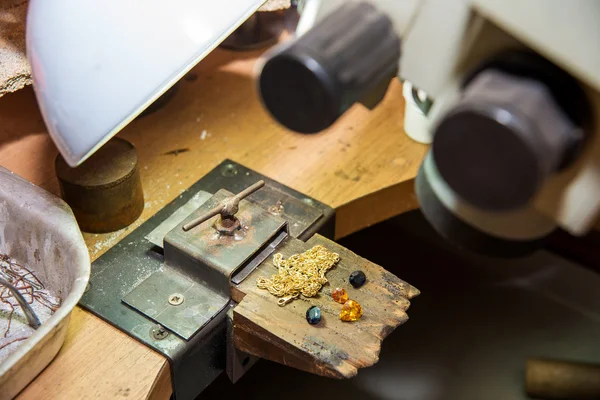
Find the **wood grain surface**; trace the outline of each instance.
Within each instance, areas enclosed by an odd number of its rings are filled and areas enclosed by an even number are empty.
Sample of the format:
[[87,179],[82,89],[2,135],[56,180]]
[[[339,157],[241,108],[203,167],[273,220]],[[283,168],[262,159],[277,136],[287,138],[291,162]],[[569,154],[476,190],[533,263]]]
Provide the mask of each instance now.
[[[341,237],[395,215],[417,207],[411,185],[427,147],[410,140],[403,132],[403,102],[400,83],[394,80],[383,102],[373,112],[357,105],[328,130],[317,135],[301,135],[286,130],[274,122],[263,109],[256,95],[253,70],[259,52],[231,52],[217,49],[182,79],[173,99],[163,108],[130,124],[118,135],[133,143],[138,151],[139,165],[145,196],[145,209],[138,221],[127,228],[111,234],[83,234],[94,260],[227,157],[336,208],[337,216],[336,237]],[[23,393],[22,398],[106,398],[106,394],[132,398],[159,392],[165,399],[169,392],[169,371],[165,359],[89,313],[77,309],[72,318],[68,339],[57,358]],[[53,166],[57,151],[47,133],[30,87],[0,98],[0,164],[53,193],[59,193]]]
[[[408,319],[406,312],[410,305],[409,300],[418,295],[418,290],[389,272],[339,245],[319,235],[315,235],[305,243],[291,237],[276,251],[286,258],[305,251],[316,245],[320,245],[340,255],[340,260],[336,266],[327,272],[326,276],[329,281],[314,298],[300,297],[283,307],[277,305],[277,298],[256,286],[258,276],[269,277],[277,271],[270,257],[236,288],[236,292],[244,293],[244,297],[234,309],[234,339],[237,348],[251,354],[302,370],[324,376],[336,378],[350,378],[358,374],[358,369],[371,366],[378,361],[383,339],[396,328]],[[336,287],[344,288],[350,299],[359,303],[363,311],[363,317],[355,322],[342,322],[339,318],[342,305],[332,301],[331,294]],[[317,325],[309,325],[306,321],[306,310],[312,306],[320,306],[323,320]],[[356,270],[361,270],[367,275],[367,282],[356,290],[348,282],[349,274]]]

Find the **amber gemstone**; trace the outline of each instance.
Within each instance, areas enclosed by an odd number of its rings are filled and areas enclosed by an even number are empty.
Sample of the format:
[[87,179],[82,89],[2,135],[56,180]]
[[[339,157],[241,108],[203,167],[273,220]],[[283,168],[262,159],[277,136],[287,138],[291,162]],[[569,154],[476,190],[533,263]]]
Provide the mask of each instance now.
[[343,288],[336,288],[332,293],[332,297],[334,301],[338,303],[343,304],[348,300],[348,296],[346,292]]
[[360,319],[362,315],[362,309],[359,303],[353,300],[348,300],[343,304],[340,314],[340,318],[342,321],[351,322],[356,321]]

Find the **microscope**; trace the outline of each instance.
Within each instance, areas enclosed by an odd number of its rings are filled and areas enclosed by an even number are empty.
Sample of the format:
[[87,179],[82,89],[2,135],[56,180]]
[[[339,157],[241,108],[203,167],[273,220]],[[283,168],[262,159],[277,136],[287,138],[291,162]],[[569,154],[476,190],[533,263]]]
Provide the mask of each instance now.
[[381,101],[391,80],[396,77],[412,87],[407,104],[407,115],[420,114],[422,122],[405,125],[406,133],[432,145],[415,180],[415,189],[423,214],[439,233],[460,245],[476,252],[501,256],[517,256],[530,252],[558,227],[578,237],[593,228],[600,206],[600,167],[597,160],[600,150],[596,118],[600,111],[600,54],[585,44],[588,38],[600,38],[600,28],[596,22],[600,12],[600,3],[585,0],[569,2],[535,0],[526,2],[483,0],[374,0],[368,1],[308,0],[300,3],[301,16],[295,40],[283,43],[265,55],[259,67],[258,88],[265,107],[277,121],[289,129],[306,134],[318,133],[330,126],[357,102],[371,109]]

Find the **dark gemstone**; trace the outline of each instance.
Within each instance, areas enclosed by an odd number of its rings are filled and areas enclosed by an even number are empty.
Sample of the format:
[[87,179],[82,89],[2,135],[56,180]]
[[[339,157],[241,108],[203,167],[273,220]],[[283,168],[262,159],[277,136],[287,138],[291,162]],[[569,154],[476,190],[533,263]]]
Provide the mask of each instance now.
[[362,286],[366,281],[366,277],[363,271],[358,270],[351,273],[349,279],[350,284],[355,288],[358,288]]
[[321,311],[319,307],[317,306],[312,306],[307,310],[306,314],[306,318],[309,324],[314,325],[318,324],[321,320]]

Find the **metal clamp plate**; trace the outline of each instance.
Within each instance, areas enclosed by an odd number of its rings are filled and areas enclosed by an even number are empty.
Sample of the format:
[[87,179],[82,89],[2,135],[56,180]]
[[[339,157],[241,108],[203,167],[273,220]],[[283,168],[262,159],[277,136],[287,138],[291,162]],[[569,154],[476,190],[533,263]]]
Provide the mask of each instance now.
[[[233,194],[225,190],[219,190],[218,192],[167,233],[164,239],[164,266],[140,284],[124,297],[123,301],[171,331],[188,340],[217,314],[226,307],[230,300],[230,284],[233,273],[247,262],[275,237],[282,233],[287,233],[287,225],[285,221],[247,201],[242,200],[237,216],[243,225],[242,236],[229,236],[220,234],[212,227],[219,216],[213,217],[190,231],[185,232],[181,227],[187,222],[213,208],[222,201]],[[177,296],[179,301],[175,302],[169,301],[170,296]],[[170,224],[170,218],[163,223]]]

